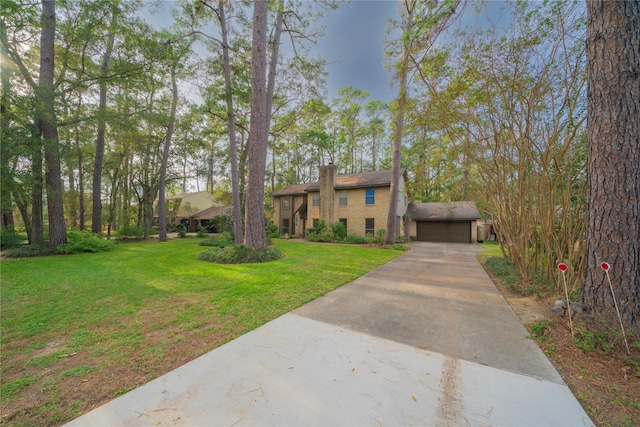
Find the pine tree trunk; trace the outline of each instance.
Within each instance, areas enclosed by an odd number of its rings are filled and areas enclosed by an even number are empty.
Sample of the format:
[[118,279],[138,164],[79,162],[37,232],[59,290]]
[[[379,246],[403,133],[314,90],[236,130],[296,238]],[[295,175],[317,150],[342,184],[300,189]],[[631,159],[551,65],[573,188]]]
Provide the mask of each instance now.
[[599,318],[612,327],[617,327],[618,321],[608,281],[600,263],[606,262],[611,265],[609,272],[616,300],[626,327],[635,329],[635,333],[640,335],[640,46],[640,1],[631,1],[588,1],[587,51],[588,105],[587,128],[588,140],[587,175],[586,263],[584,277],[583,302]]
[[230,152],[230,161],[232,192],[232,204],[234,223],[234,239],[235,243],[242,243],[243,238],[242,210],[240,193],[239,172],[235,120],[231,82],[230,61],[229,55],[228,34],[224,9],[225,5],[223,1],[219,1],[218,14],[220,22],[221,30],[223,53],[223,64],[225,80],[225,96],[229,136]]
[[264,0],[254,1],[253,24],[252,61],[251,94],[250,132],[248,144],[248,161],[244,244],[252,248],[257,249],[266,247],[266,238],[264,218],[264,182],[266,163],[268,132],[268,124],[266,94],[266,53],[267,45],[266,41],[268,2]]
[[111,54],[114,42],[114,34],[110,34],[105,53],[104,53],[101,73],[98,114],[98,124],[96,142],[96,150],[94,160],[94,165],[92,189],[92,232],[98,234],[102,233],[102,196],[101,187],[102,172],[105,144],[106,120],[105,116],[107,99],[107,87],[106,80],[109,67]]
[[397,213],[399,186],[401,177],[400,170],[401,149],[402,145],[404,117],[404,112],[407,94],[407,76],[409,56],[408,33],[411,29],[413,13],[413,6],[411,6],[407,13],[403,27],[403,43],[402,56],[398,65],[398,69],[399,91],[397,101],[395,116],[394,142],[392,166],[392,179],[390,189],[390,195],[388,216],[387,220],[386,241],[387,245],[396,243],[397,231]]
[[49,247],[53,248],[66,242],[66,229],[63,206],[61,170],[59,148],[59,143],[54,102],[54,89],[53,85],[54,73],[54,67],[55,15],[55,0],[43,0],[40,66],[40,77],[39,81],[42,113],[40,120],[46,167],[45,177],[49,220]]
[[172,99],[170,117],[168,128],[164,143],[162,161],[160,171],[158,206],[159,236],[159,242],[167,242],[166,211],[166,200],[165,193],[167,166],[169,158],[170,150],[175,123],[178,98],[178,90],[176,72],[176,65],[174,64],[171,69],[172,95]]
[[38,118],[32,130],[32,134],[30,142],[31,148],[31,162],[32,180],[33,180],[31,192],[31,233],[29,241],[30,245],[40,245],[44,243],[44,228],[43,205],[43,160],[42,151],[41,128],[41,124]]
[[[78,187],[79,209],[79,230],[85,230],[85,217],[84,194],[84,180],[83,157],[80,141],[80,129],[79,124],[76,124],[74,137],[78,172]],[[82,104],[82,97],[79,95],[78,106],[76,113],[76,119],[79,120],[79,115]]]

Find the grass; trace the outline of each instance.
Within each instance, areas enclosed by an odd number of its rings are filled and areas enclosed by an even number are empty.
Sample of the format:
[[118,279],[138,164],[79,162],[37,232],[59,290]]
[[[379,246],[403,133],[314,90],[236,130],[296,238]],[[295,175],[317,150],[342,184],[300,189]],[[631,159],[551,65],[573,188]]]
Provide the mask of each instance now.
[[478,254],[478,260],[482,263],[498,277],[507,287],[511,291],[517,292],[521,279],[521,277],[518,270],[512,262],[506,259],[505,259],[498,242],[494,241],[486,241],[478,245],[486,249]]
[[639,341],[631,345],[632,354],[628,356],[621,346],[621,337],[613,331],[600,331],[574,319],[572,335],[566,317],[559,318],[551,313],[549,309],[557,297],[551,287],[535,284],[543,292],[530,292],[528,287],[517,286],[520,279],[516,268],[503,257],[496,242],[486,242],[481,245],[485,250],[478,255],[479,261],[484,264],[511,294],[504,296],[519,316],[527,315],[519,301],[529,298],[535,305],[534,296],[540,303],[539,309],[544,318],[529,325],[531,332],[530,338],[535,340],[556,368],[594,422],[599,426],[636,426],[640,417],[640,388],[637,380],[640,376]]
[[500,247],[499,243],[495,241],[491,241],[487,240],[482,243],[477,244],[485,250],[477,255],[481,259],[485,259],[491,256],[500,257],[504,257]]
[[195,258],[203,249],[193,237],[165,242],[136,242],[120,244],[110,252],[36,258],[8,259],[2,261],[1,312],[2,393],[0,399],[3,425],[55,425],[74,418],[89,408],[146,382],[212,349],[356,278],[398,256],[402,252],[347,245],[332,245],[276,240],[274,245],[286,255],[278,261],[261,264],[223,265],[199,261]]

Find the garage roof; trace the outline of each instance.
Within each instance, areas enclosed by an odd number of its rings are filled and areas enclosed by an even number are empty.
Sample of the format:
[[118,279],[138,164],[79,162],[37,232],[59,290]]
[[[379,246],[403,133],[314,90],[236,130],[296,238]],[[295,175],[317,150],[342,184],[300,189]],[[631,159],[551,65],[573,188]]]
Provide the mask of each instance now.
[[480,215],[474,201],[462,201],[460,202],[449,202],[411,203],[408,207],[408,214],[415,220],[472,220],[479,219]]

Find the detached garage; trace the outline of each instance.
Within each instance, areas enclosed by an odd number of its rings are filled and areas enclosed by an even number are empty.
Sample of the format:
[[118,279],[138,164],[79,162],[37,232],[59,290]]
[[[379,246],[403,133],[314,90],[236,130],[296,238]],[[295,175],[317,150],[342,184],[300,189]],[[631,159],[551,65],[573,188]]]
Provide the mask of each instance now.
[[474,202],[448,202],[444,203],[416,203],[408,205],[408,213],[412,219],[411,226],[411,237],[418,241],[460,243],[475,243],[477,239],[477,221],[481,218]]

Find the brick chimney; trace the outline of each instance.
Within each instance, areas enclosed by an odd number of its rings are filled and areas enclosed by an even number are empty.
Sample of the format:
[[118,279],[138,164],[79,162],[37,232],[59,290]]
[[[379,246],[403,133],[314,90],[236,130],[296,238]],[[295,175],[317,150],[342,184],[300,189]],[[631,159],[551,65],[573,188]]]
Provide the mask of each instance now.
[[335,222],[334,216],[335,196],[335,186],[337,174],[337,166],[331,163],[320,167],[319,172],[320,198],[320,219],[328,226]]

